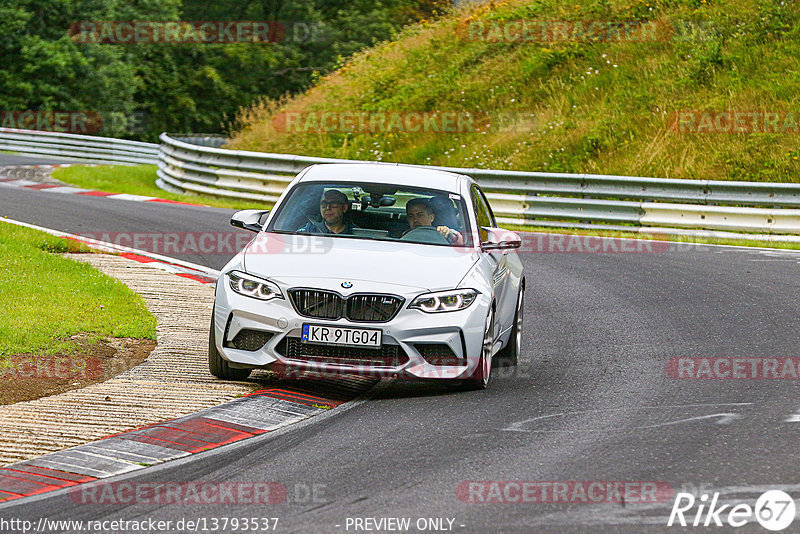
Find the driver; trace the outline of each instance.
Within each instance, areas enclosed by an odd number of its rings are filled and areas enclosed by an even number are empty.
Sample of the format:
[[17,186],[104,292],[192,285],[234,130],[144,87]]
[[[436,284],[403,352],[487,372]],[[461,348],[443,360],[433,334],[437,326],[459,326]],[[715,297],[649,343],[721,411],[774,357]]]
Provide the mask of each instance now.
[[345,215],[348,211],[350,206],[347,196],[343,193],[334,189],[323,192],[319,205],[322,220],[318,222],[311,221],[296,231],[303,233],[320,234],[353,234],[353,223],[345,220]]
[[[408,223],[410,228],[406,233],[420,227],[433,227],[433,222],[435,218],[435,213],[428,201],[422,198],[414,198],[406,203],[406,210]],[[451,245],[463,245],[463,236],[458,232],[446,226],[439,226],[435,228]]]

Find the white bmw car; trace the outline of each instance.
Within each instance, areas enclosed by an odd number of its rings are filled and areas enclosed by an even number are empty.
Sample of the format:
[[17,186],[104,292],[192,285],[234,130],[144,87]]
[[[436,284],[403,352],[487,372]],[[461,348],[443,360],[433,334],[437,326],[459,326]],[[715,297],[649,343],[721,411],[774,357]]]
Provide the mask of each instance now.
[[353,375],[448,380],[480,390],[489,384],[493,361],[516,365],[521,345],[525,280],[522,265],[514,249],[521,245],[519,234],[498,228],[485,194],[470,176],[397,164],[320,164],[303,170],[285,190],[272,211],[247,210],[234,214],[230,224],[256,232],[252,241],[225,266],[218,281],[209,344],[209,368],[216,377],[235,380],[246,378],[252,369],[311,371],[329,376]]

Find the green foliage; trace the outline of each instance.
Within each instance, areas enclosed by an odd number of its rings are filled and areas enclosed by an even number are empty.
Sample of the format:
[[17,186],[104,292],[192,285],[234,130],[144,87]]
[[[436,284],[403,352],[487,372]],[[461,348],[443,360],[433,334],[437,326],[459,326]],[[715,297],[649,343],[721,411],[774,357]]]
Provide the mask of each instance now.
[[[798,148],[798,128],[794,127],[800,102],[800,16],[796,2],[763,0],[518,0],[483,3],[404,30],[394,40],[357,54],[306,94],[262,104],[242,114],[242,124],[230,147],[247,150],[447,166],[685,178],[800,182],[800,161],[792,155]],[[281,109],[301,113],[309,111],[429,111],[468,110],[483,117],[507,117],[505,121],[494,120],[484,133],[458,132],[366,131],[341,133],[287,131],[271,126]],[[548,23],[607,21],[649,23],[653,33],[642,39],[502,39],[503,32],[490,29],[522,20]],[[781,115],[789,126],[778,133],[724,131],[717,133],[686,132],[675,129],[677,112],[757,112]]]
[[[442,0],[385,0],[381,2],[329,0],[227,0],[213,3],[197,0],[146,1],[126,3],[113,0],[0,0],[0,110],[83,111],[99,112],[105,118],[101,135],[153,140],[162,132],[223,132],[239,109],[263,97],[276,98],[304,90],[313,82],[313,73],[331,71],[339,56],[347,56],[367,46],[390,38],[392,33],[408,22],[430,16],[449,3]],[[287,37],[276,42],[221,44],[182,43],[178,44],[151,43],[117,44],[86,43],[70,37],[70,27],[80,21],[179,21],[276,21],[288,29]]]
[[70,349],[74,345],[67,339],[76,334],[87,333],[102,336],[155,339],[156,320],[147,309],[144,301],[124,284],[101,273],[89,265],[60,257],[48,252],[71,252],[81,248],[76,244],[29,229],[8,224],[0,224],[0,363],[8,356],[24,353],[54,353]]

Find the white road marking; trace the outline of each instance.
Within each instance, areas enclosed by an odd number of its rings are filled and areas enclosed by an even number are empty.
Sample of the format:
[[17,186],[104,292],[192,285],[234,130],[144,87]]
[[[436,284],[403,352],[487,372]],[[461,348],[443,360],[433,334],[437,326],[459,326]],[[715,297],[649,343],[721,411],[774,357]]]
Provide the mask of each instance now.
[[796,423],[800,422],[800,410],[797,411],[797,412],[787,417],[784,421],[786,423]]
[[118,200],[137,201],[147,201],[155,199],[157,197],[129,194],[113,194],[115,195],[110,195],[105,198]]
[[[578,431],[566,430],[533,430],[525,428],[529,424],[552,418],[594,413],[601,413],[615,411],[626,411],[630,408],[610,408],[612,409],[565,412],[540,416],[515,422],[501,429],[501,431],[535,433],[569,433]],[[721,418],[716,424],[728,424],[736,419],[741,418],[739,414],[726,412],[694,417],[652,425],[637,426],[624,428],[623,430],[631,430],[653,428],[712,418]],[[728,406],[748,406],[754,403],[717,403],[711,404],[670,405],[641,407],[637,409],[650,410],[675,409],[705,407]],[[594,430],[588,429],[578,430],[582,432],[619,431],[619,428]]]
[[679,424],[692,421],[716,418],[720,418],[715,424],[728,424],[733,421],[742,417],[742,416],[736,413],[719,413],[717,414],[712,414],[708,415],[682,419],[674,421],[652,425],[633,427],[630,429],[654,428]]
[[2,182],[3,185],[14,187],[23,187],[31,185],[38,185],[42,182],[38,182],[22,179],[17,180],[9,181]]
[[84,189],[68,186],[58,186],[60,187],[50,188],[46,189],[45,191],[53,193],[72,194],[83,192],[88,192],[91,190]]

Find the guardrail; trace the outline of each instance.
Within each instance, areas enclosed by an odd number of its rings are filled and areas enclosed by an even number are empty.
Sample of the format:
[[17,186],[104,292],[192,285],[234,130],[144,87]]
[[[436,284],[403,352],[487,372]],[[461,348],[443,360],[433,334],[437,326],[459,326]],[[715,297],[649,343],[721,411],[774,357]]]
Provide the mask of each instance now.
[[[428,167],[472,176],[483,186],[500,223],[531,225],[585,227],[634,230],[638,227],[732,231],[751,233],[800,234],[800,184],[672,179],[580,174],[566,174],[444,167]],[[64,157],[99,163],[158,164],[156,183],[163,189],[270,203],[275,202],[295,175],[312,164],[354,162],[349,160],[219,149],[224,140],[221,136],[196,134],[176,135],[161,134],[161,145],[92,136],[0,128],[0,150],[10,150],[24,155]]]
[[135,164],[157,164],[159,145],[157,144],[102,137],[64,133],[0,128],[0,149],[28,156],[52,156],[96,163]]
[[[486,191],[495,213],[501,223],[554,225],[553,221],[570,221],[570,226],[589,225],[627,225],[783,234],[800,234],[800,208],[800,200],[800,184],[669,179],[581,174],[565,174],[442,167],[427,167],[473,176]],[[274,203],[292,177],[310,165],[324,163],[352,163],[348,160],[230,150],[193,145],[162,133],[157,183],[162,187],[174,190]]]
[[172,138],[189,144],[210,147],[219,148],[228,142],[228,138],[226,136],[218,134],[170,134]]

